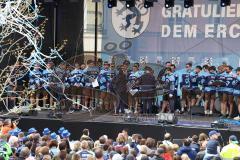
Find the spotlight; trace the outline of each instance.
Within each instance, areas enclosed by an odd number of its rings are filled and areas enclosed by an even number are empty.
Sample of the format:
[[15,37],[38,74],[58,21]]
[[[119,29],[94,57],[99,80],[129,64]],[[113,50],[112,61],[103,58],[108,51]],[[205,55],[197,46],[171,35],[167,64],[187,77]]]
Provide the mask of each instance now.
[[145,8],[153,7],[153,1],[155,0],[145,0],[144,5]]
[[194,3],[194,0],[184,0],[184,7],[186,8],[193,7]]
[[221,5],[220,3],[221,7],[223,7],[230,6],[231,4],[231,0],[221,0]]
[[165,7],[167,8],[174,7],[174,0],[165,0]]
[[126,0],[126,7],[129,8],[136,6],[135,5],[135,0]]
[[117,0],[108,0],[108,8],[112,8],[117,6]]

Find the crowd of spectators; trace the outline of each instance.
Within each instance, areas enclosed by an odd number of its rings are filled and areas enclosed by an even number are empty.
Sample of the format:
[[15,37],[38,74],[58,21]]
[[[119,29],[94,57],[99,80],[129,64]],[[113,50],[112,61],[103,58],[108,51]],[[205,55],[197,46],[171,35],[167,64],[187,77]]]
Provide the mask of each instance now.
[[84,129],[79,135],[79,140],[71,140],[71,133],[63,127],[59,128],[55,133],[48,128],[46,128],[42,131],[38,131],[34,128],[30,128],[26,133],[12,124],[11,120],[8,119],[3,121],[1,129],[2,132],[0,136],[0,159],[9,160],[7,159],[16,160],[52,160],[50,159],[59,160],[211,160],[215,159],[216,160],[220,159],[227,160],[233,159],[235,160],[240,159],[240,148],[237,137],[234,135],[230,135],[228,144],[223,145],[221,142],[221,137],[220,133],[214,130],[211,131],[207,134],[203,133],[182,139],[181,145],[172,138],[171,133],[165,133],[163,137],[158,138],[162,140],[157,140],[150,137],[144,137],[140,134],[137,133],[130,135],[127,129],[122,130],[115,139],[111,139],[107,135],[103,135],[97,140],[93,140],[90,133],[88,129]]

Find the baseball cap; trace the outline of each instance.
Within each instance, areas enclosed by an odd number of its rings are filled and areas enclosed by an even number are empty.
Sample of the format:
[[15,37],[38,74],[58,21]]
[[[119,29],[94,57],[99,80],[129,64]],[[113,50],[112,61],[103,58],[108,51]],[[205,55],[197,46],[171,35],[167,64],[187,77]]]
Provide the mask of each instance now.
[[239,143],[237,137],[235,135],[231,135],[229,138],[229,139],[232,143],[237,144]]
[[213,130],[209,132],[209,137],[210,137],[216,134],[218,134],[220,133],[214,130]]

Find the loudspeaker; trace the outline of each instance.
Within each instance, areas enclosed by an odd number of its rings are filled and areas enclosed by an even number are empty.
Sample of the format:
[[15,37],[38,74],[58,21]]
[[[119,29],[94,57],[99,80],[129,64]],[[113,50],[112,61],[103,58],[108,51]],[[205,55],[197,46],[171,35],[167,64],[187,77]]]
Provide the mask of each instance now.
[[125,122],[138,122],[138,120],[136,116],[135,114],[134,116],[134,114],[131,110],[125,109],[125,112],[124,117],[123,117]]
[[218,120],[211,123],[211,128],[219,129],[222,128],[220,129],[225,128],[225,129],[229,128],[229,125],[223,121],[222,120]]
[[173,124],[177,124],[178,120],[178,118],[174,115],[176,114],[170,113],[159,113],[157,114],[158,122],[159,123],[164,123]]
[[204,107],[196,106],[195,106],[191,108],[191,114],[193,115],[197,115],[204,116]]

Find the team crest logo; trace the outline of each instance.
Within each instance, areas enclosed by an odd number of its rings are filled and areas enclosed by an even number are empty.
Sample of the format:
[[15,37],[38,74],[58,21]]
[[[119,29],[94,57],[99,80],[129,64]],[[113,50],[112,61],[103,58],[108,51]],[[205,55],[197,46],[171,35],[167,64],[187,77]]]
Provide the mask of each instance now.
[[135,38],[142,34],[148,26],[150,14],[150,8],[144,8],[144,5],[143,0],[136,0],[136,2],[135,7],[130,8],[126,8],[125,3],[126,2],[120,1],[117,2],[117,7],[114,7],[112,10],[112,20],[113,26],[115,30],[121,37],[128,38]]

